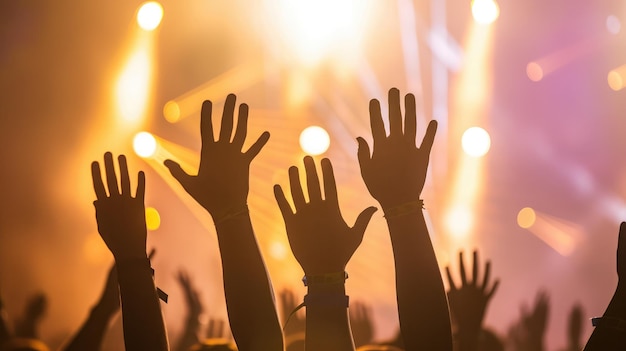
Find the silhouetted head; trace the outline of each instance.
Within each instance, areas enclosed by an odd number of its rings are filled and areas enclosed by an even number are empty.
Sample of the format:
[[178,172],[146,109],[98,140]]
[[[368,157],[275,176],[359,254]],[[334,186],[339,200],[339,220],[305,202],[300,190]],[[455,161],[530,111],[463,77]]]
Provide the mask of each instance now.
[[188,351],[237,351],[237,347],[236,347],[235,343],[227,339],[221,338],[209,338],[191,347]]
[[50,351],[48,347],[44,343],[40,341],[35,339],[21,338],[14,338],[9,340],[0,346],[0,351]]

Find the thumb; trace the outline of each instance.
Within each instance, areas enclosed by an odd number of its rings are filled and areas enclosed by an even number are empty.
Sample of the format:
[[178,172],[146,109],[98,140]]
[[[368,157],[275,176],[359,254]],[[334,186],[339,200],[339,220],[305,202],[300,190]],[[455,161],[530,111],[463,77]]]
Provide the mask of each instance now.
[[164,164],[168,169],[173,177],[186,189],[187,189],[187,180],[190,176],[183,170],[179,163],[170,159],[164,160]]
[[367,208],[361,212],[358,216],[352,229],[361,236],[363,236],[364,232],[374,213],[378,210],[377,208],[372,206]]

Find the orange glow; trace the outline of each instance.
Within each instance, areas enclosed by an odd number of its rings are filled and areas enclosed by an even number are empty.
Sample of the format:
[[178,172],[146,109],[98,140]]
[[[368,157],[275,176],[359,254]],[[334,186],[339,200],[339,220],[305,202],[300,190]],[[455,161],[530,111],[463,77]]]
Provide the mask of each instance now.
[[626,77],[626,65],[623,65],[609,72],[607,79],[610,88],[615,91],[618,91],[624,88],[624,81]]
[[526,229],[530,228],[531,227],[535,224],[536,218],[536,214],[534,210],[532,208],[526,207],[519,211],[517,218],[517,222],[520,227]]
[[154,208],[153,207],[149,207],[145,209],[146,221],[147,228],[152,231],[156,230],[160,227],[161,221],[160,215],[158,211]]

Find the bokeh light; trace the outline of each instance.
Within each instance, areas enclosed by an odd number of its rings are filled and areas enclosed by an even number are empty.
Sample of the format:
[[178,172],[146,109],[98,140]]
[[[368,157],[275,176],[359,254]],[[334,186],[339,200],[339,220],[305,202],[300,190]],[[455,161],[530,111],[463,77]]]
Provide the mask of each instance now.
[[445,223],[449,233],[455,239],[460,240],[466,238],[472,228],[474,222],[474,218],[472,212],[468,207],[464,206],[458,205],[449,210],[445,218]]
[[275,241],[270,244],[269,248],[269,252],[271,257],[277,260],[283,260],[287,257],[287,253],[288,253],[287,249],[283,243],[278,241]]
[[146,158],[151,157],[155,154],[157,147],[157,142],[154,136],[147,132],[141,132],[136,134],[133,140],[133,147],[135,152],[138,156]]
[[302,149],[305,153],[312,155],[318,155],[322,154],[327,151],[330,145],[330,136],[326,130],[318,126],[310,126],[303,130],[300,135],[299,142]]
[[139,9],[137,13],[137,22],[140,27],[145,30],[151,31],[157,28],[161,22],[163,15],[163,8],[160,3],[154,1],[150,1],[142,4]]
[[527,64],[526,71],[528,77],[531,81],[536,82],[540,81],[544,78],[544,73],[542,68],[538,63],[534,62],[531,62]]
[[480,157],[485,155],[489,151],[491,144],[491,140],[488,132],[483,129],[479,127],[471,127],[465,131],[462,137],[462,147],[465,153],[471,156],[476,157]]
[[151,207],[147,207],[145,210],[146,219],[146,223],[148,230],[152,230],[152,231],[156,230],[160,227],[161,221],[160,215],[159,213],[155,208]]
[[536,220],[536,215],[535,211],[531,208],[529,207],[525,207],[527,208],[524,208],[518,212],[517,221],[518,225],[522,228],[527,229],[531,227],[535,224]]
[[471,4],[472,14],[476,22],[485,25],[493,23],[499,16],[500,10],[498,5],[495,0],[473,0]]
[[164,117],[167,121],[171,123],[175,123],[179,121],[180,117],[180,106],[174,101],[169,101],[164,105],[163,109],[163,113]]
[[619,33],[621,29],[621,22],[617,17],[613,15],[609,15],[606,20],[606,27],[608,32],[615,35],[619,34]]
[[624,83],[623,78],[619,72],[615,70],[611,70],[613,71],[610,71],[607,78],[609,87],[614,91],[618,91],[624,88]]

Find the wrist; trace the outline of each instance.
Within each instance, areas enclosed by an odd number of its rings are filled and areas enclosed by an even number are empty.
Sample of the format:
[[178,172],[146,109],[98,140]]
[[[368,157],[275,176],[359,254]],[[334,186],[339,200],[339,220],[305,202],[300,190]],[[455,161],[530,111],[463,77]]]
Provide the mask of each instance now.
[[420,199],[417,199],[404,202],[396,203],[392,205],[381,205],[384,215],[387,220],[395,218],[402,217],[412,214],[421,212],[424,208],[424,201]]

